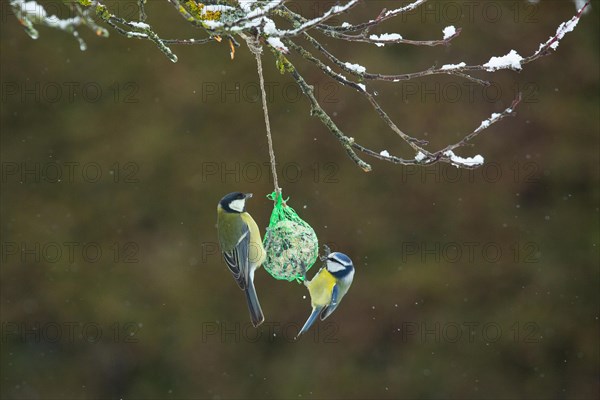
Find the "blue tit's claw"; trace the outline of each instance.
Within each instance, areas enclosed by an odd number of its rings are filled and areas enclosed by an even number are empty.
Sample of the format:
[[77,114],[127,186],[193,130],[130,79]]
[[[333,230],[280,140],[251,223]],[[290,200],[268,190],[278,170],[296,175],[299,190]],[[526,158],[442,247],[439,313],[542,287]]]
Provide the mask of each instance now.
[[331,250],[327,244],[323,244],[323,246],[324,256],[320,257],[321,261],[325,261],[329,256],[331,254]]
[[319,256],[319,258],[321,262],[325,262],[330,254],[331,252],[330,247],[325,244],[323,244],[323,248],[324,254],[323,256]]

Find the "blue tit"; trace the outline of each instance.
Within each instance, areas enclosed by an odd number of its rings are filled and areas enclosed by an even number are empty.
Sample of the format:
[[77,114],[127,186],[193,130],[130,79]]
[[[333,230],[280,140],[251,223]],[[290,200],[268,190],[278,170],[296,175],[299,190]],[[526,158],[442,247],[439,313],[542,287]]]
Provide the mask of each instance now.
[[266,255],[262,242],[259,229],[255,221],[246,210],[246,200],[252,196],[251,192],[247,194],[235,192],[222,197],[217,208],[218,222],[217,222],[219,241],[224,260],[238,285],[245,293],[250,313],[252,324],[257,327],[265,320],[254,286],[254,272],[265,261]]
[[334,312],[348,290],[353,280],[355,270],[352,261],[347,255],[337,252],[332,252],[325,259],[326,263],[317,273],[311,281],[304,281],[310,293],[312,308],[312,312],[308,319],[302,328],[297,337],[309,330],[319,314],[322,321]]

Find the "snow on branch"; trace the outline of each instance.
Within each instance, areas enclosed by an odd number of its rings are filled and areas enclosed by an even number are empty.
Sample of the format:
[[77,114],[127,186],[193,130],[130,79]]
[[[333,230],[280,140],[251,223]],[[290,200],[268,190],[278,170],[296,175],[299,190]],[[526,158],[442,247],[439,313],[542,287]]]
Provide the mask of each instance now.
[[[449,75],[472,81],[482,85],[489,85],[487,81],[471,75],[475,71],[491,73],[500,70],[520,71],[527,64],[555,51],[566,34],[574,30],[591,0],[586,1],[573,17],[559,26],[553,35],[528,56],[523,56],[513,49],[504,55],[489,55],[487,61],[474,65],[459,61],[414,72],[394,74],[384,74],[372,71],[351,60],[342,60],[325,48],[315,34],[350,43],[361,42],[381,47],[388,45],[447,46],[461,34],[461,29],[454,26],[448,26],[431,39],[406,38],[398,31],[371,35],[370,30],[384,22],[422,7],[429,0],[416,0],[392,10],[381,10],[377,16],[362,23],[334,25],[329,23],[334,16],[341,16],[349,12],[358,4],[359,0],[341,0],[319,16],[311,19],[294,12],[286,6],[287,0],[212,0],[201,2],[190,0],[165,0],[184,20],[203,34],[200,38],[166,39],[147,22],[146,0],[138,0],[139,20],[128,20],[113,14],[103,0],[62,0],[73,12],[73,17],[64,19],[48,14],[42,3],[32,0],[9,0],[11,8],[28,35],[35,40],[39,37],[37,25],[65,31],[78,41],[81,50],[86,50],[86,45],[78,32],[82,29],[91,29],[97,36],[108,37],[109,31],[102,24],[128,38],[150,41],[173,62],[178,62],[171,46],[226,42],[233,60],[239,39],[247,42],[252,49],[262,45],[270,50],[281,73],[289,73],[310,103],[311,113],[323,123],[353,161],[365,171],[370,171],[372,166],[361,157],[366,156],[396,164],[407,165],[429,165],[443,161],[459,168],[475,168],[483,164],[485,158],[481,155],[459,156],[453,151],[467,145],[484,131],[504,118],[513,114],[521,99],[519,95],[508,108],[487,118],[458,142],[437,150],[426,149],[428,142],[402,131],[376,100],[375,95],[368,86],[370,81],[399,82],[434,75]],[[411,157],[403,158],[392,155],[386,150],[376,151],[368,148],[343,132],[319,103],[312,87],[288,58],[291,51],[340,84],[352,88],[365,99],[390,130],[410,147]],[[283,21],[288,25],[281,29],[275,21]],[[308,43],[310,49],[298,44],[298,39]]]

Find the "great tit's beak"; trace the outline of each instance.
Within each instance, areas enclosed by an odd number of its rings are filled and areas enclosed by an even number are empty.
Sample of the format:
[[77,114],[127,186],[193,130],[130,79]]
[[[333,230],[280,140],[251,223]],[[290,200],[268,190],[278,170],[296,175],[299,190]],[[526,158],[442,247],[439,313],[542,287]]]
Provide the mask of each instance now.
[[251,198],[252,198],[253,194],[251,193],[247,193],[244,195],[246,199]]

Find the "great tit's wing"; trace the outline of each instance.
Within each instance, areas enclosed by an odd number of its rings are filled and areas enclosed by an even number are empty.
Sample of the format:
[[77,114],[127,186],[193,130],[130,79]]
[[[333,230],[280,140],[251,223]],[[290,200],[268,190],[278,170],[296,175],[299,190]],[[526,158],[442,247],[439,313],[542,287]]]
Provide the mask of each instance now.
[[335,284],[332,290],[331,303],[323,309],[320,315],[320,319],[323,320],[325,319],[334,312],[338,305],[339,285]]
[[244,224],[241,237],[235,247],[230,251],[223,252],[223,256],[226,264],[240,288],[244,289],[248,286],[249,268],[249,255],[250,233],[248,226]]

